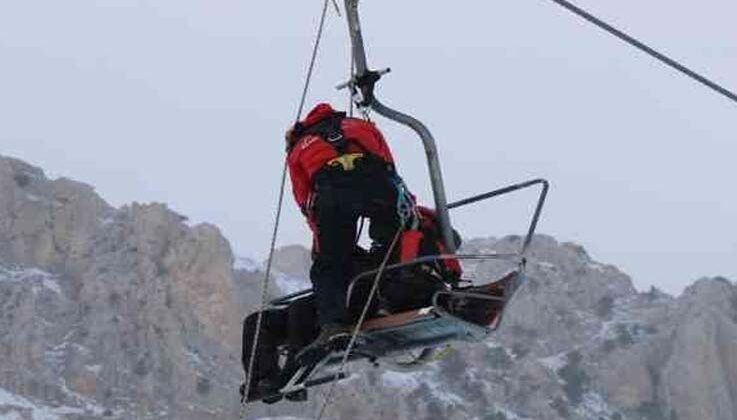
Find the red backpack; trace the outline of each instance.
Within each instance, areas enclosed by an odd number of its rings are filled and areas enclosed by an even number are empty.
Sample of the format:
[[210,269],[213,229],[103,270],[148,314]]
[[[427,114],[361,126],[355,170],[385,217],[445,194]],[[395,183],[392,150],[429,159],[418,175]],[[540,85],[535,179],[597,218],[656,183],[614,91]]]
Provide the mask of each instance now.
[[[436,215],[434,210],[420,206],[416,206],[420,215],[420,225],[418,229],[408,230],[403,233],[401,238],[400,257],[400,262],[404,263],[409,262],[419,257],[431,255],[439,255],[446,254],[446,248],[442,240],[442,236],[437,221]],[[458,259],[452,258],[437,261],[433,263],[434,267],[445,281],[457,282],[461,277],[462,269]],[[460,237],[454,230],[454,239],[458,247],[460,244]]]

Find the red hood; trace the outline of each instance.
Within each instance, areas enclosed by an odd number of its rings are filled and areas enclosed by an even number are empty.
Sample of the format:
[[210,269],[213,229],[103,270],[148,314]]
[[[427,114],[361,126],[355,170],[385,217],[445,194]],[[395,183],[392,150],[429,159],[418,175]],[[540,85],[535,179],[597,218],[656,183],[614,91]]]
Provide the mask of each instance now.
[[301,121],[301,124],[308,126],[312,125],[330,116],[336,112],[329,103],[320,103],[311,110],[305,119]]

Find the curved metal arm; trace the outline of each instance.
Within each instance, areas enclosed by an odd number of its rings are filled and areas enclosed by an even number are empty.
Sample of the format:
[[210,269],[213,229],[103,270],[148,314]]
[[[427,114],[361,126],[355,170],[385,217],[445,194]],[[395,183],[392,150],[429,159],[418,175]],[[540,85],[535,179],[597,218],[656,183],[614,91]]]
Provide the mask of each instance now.
[[456,249],[455,241],[453,239],[453,231],[447,204],[447,198],[435,140],[428,128],[420,121],[408,115],[395,110],[385,105],[375,98],[371,103],[371,107],[379,114],[387,118],[409,127],[417,133],[422,140],[427,160],[433,194],[437,220],[440,227],[444,245],[448,253],[454,253]]
[[450,203],[447,207],[451,209],[463,206],[516,191],[540,184],[542,186],[538,200],[520,254],[524,256],[529,247],[536,229],[548,192],[550,184],[547,180],[540,178],[512,185],[488,192]]
[[[415,131],[422,140],[427,159],[434,199],[435,209],[444,244],[448,253],[454,253],[456,249],[450,218],[447,206],[447,200],[437,149],[434,138],[429,130],[422,122],[411,116],[392,109],[373,97],[369,99],[371,108],[380,115],[406,126]],[[358,12],[358,0],[345,0],[345,7],[352,47],[353,60],[356,66],[357,76],[361,76],[369,72]]]

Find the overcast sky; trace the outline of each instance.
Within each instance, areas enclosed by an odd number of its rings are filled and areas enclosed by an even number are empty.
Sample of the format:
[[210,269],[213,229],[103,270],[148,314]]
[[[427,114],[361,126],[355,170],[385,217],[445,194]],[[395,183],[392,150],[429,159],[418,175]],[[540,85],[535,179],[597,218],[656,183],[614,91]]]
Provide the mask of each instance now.
[[[615,264],[631,275],[639,289],[654,285],[675,293],[700,276],[724,275],[737,280],[737,206],[735,157],[737,150],[737,106],[549,2],[541,0],[433,2],[414,0],[363,0],[361,4],[370,65],[395,70],[380,83],[379,96],[387,103],[423,119],[438,139],[449,197],[455,199],[533,177],[548,177],[553,187],[539,231],[583,244],[596,260]],[[233,0],[78,1],[25,0],[0,2],[0,153],[15,156],[45,168],[52,177],[62,175],[92,184],[105,199],[117,206],[133,201],[162,201],[193,220],[217,223],[240,255],[262,258],[267,251],[283,156],[282,133],[294,117],[322,0],[280,2]],[[737,91],[737,3],[733,0],[629,0],[607,1],[579,0],[579,4],[730,88]],[[475,207],[453,213],[455,223],[466,237],[522,233],[534,195],[523,194],[509,201]],[[328,100],[345,107],[346,98],[332,87],[347,77],[348,65],[347,38],[344,21],[331,12],[309,102]],[[424,202],[432,202],[420,142],[410,131],[378,119],[396,153],[402,174]],[[280,243],[307,243],[310,235],[289,196]]]

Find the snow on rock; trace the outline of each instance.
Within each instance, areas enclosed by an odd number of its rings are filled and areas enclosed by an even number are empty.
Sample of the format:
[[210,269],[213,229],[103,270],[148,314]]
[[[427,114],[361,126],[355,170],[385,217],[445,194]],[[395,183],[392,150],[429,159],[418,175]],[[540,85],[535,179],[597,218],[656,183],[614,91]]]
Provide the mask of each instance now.
[[26,197],[29,201],[36,202],[40,202],[44,200],[40,197],[34,194],[30,193],[26,193]]
[[543,358],[539,358],[538,361],[544,366],[552,371],[557,371],[566,365],[567,361],[567,352],[561,352],[561,353],[551,356]]
[[292,276],[282,273],[275,273],[275,279],[277,287],[285,294],[289,294],[301,291],[307,289],[311,287],[309,280],[303,278]]
[[392,371],[386,371],[381,376],[383,384],[387,387],[396,388],[400,389],[406,392],[412,391],[420,386],[420,382],[417,377],[417,375]]
[[[312,286],[306,272],[295,272],[283,266],[289,264],[293,264],[293,261],[286,261],[283,252],[275,256],[280,260],[275,260],[272,265],[271,274],[272,281],[278,289],[281,294],[289,294],[308,289]],[[234,263],[233,268],[238,271],[242,271],[248,273],[263,273],[266,269],[266,262],[260,263],[252,259],[245,257],[236,257]]]
[[17,268],[0,266],[0,282],[16,283],[21,284],[31,284],[33,288],[33,292],[36,293],[43,289],[49,290],[57,294],[62,294],[62,290],[58,282],[58,277],[52,274],[36,268]]
[[557,267],[553,264],[545,261],[534,261],[533,263],[538,265],[541,269],[546,270],[555,271]]
[[277,417],[260,417],[256,419],[258,420],[307,420],[307,418],[300,417],[284,416],[281,416]]
[[[264,265],[247,258],[233,259],[231,247],[215,227],[189,222],[162,204],[132,204],[116,210],[95,194],[93,187],[66,179],[48,180],[39,168],[0,156],[0,291],[0,379],[18,376],[17,388],[0,388],[0,420],[177,418],[183,420],[235,419],[239,406],[234,394],[242,378],[238,359],[242,316],[257,304]],[[414,372],[356,373],[336,387],[339,394],[326,420],[342,418],[555,419],[568,418],[572,420],[661,418],[737,420],[734,398],[737,392],[737,286],[723,278],[702,279],[676,299],[656,290],[638,294],[628,276],[613,266],[593,260],[582,246],[536,234],[528,251],[527,279],[508,306],[502,326],[486,344],[457,344],[457,351]],[[272,294],[292,292],[309,287],[310,251],[298,245],[276,249],[273,262]],[[499,238],[466,239],[463,249],[465,253],[518,252],[524,237],[515,235]],[[305,405],[286,403],[268,407],[256,404],[250,418],[266,420],[302,420],[310,415]],[[484,282],[497,279],[511,267],[505,261],[473,261],[463,264],[468,277]],[[54,267],[54,274],[28,267]],[[320,402],[320,391],[312,393],[313,402]]]
[[264,268],[262,265],[253,260],[249,258],[243,257],[236,257],[234,263],[234,270],[242,270],[248,272],[254,272],[263,270]]
[[61,418],[50,411],[50,410],[42,408],[33,403],[29,400],[16,394],[11,393],[0,387],[0,407],[3,411],[7,410],[7,413],[2,413],[3,417],[13,418],[12,416],[18,416],[16,418],[23,418],[20,412],[27,411],[31,411],[33,420],[56,420]]
[[86,369],[92,373],[96,375],[99,375],[102,369],[102,365],[98,364],[95,365],[87,366],[86,365]]
[[96,406],[91,406],[86,409],[65,406],[53,407],[37,404],[26,398],[10,392],[0,387],[0,416],[3,420],[28,419],[30,414],[30,420],[61,420],[70,415],[76,416],[85,415],[94,415],[98,416],[102,414],[102,410]]
[[582,403],[578,407],[576,411],[584,418],[590,418],[594,419],[599,418],[611,418],[615,411],[611,409],[604,399],[600,394],[593,392],[589,392],[584,395]]
[[490,412],[497,417],[490,417],[495,418],[509,420],[531,420],[527,417],[523,417],[512,411],[504,407],[505,406],[495,405],[493,410]]

